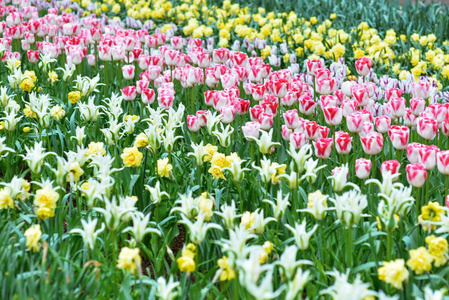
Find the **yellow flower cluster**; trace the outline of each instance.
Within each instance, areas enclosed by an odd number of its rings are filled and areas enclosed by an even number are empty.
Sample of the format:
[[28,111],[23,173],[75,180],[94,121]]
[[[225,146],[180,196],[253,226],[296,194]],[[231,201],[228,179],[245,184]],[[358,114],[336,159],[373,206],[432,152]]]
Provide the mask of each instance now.
[[160,159],[157,162],[157,170],[158,174],[162,177],[170,177],[173,167],[169,162],[169,160],[167,156],[166,158]]
[[402,289],[402,283],[408,278],[409,274],[408,270],[405,266],[405,263],[403,259],[396,259],[398,260],[387,262],[383,262],[383,266],[378,269],[378,273],[379,279],[385,282],[390,284],[397,289]]
[[214,178],[226,179],[223,172],[223,169],[229,167],[234,160],[241,160],[237,153],[232,153],[227,156],[225,154],[218,152],[218,147],[208,144],[203,149],[206,154],[203,159],[206,162],[210,162],[211,166],[208,171]]
[[24,72],[22,76],[23,78],[19,86],[24,92],[31,92],[35,87],[35,83],[37,79],[37,78],[34,71],[28,71],[28,70]]
[[267,260],[269,255],[270,255],[272,251],[274,246],[270,241],[266,241],[263,246],[263,250],[259,256],[259,262],[260,264],[264,264]]
[[46,186],[41,189],[37,190],[35,196],[34,203],[37,207],[37,214],[38,218],[43,219],[49,218],[54,216],[54,209],[56,208],[56,204],[59,199],[60,195],[54,190],[50,186]]
[[196,267],[195,259],[196,251],[196,247],[194,244],[190,243],[182,250],[181,258],[180,256],[177,260],[177,263],[180,271],[183,272],[194,272]]
[[136,272],[140,272],[141,263],[140,250],[137,248],[131,248],[126,247],[122,248],[118,258],[117,268],[119,269],[123,269],[126,271],[130,272],[131,274],[135,274]]
[[33,251],[34,252],[40,251],[39,250],[38,243],[42,235],[42,232],[39,224],[32,226],[25,231],[24,235],[26,239],[26,245],[28,249]]
[[421,208],[421,213],[418,217],[418,222],[427,228],[429,231],[436,228],[436,225],[430,224],[428,223],[431,222],[437,222],[441,221],[441,215],[446,213],[443,207],[437,202],[429,202],[428,204],[422,207]]
[[[126,168],[127,167],[139,167],[141,164],[141,160],[142,162],[143,155],[138,149],[135,145],[134,147],[125,148],[122,154],[121,153],[121,157]],[[158,164],[159,166],[159,161]]]
[[221,271],[220,276],[220,281],[224,281],[231,280],[235,278],[235,273],[234,269],[230,266],[229,259],[225,256],[221,257],[223,258],[218,259],[217,264],[219,267]]

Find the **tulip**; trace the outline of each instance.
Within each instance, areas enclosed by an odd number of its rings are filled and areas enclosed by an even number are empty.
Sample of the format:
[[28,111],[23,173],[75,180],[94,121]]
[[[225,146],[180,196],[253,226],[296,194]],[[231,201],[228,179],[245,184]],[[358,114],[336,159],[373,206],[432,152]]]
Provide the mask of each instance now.
[[368,159],[362,158],[360,158],[355,161],[355,168],[356,176],[360,179],[366,179],[369,177],[371,168],[372,166],[372,161]]
[[371,59],[367,57],[362,57],[358,59],[355,64],[356,70],[359,75],[364,76],[364,77],[368,75],[371,69],[373,63]]
[[363,128],[364,120],[363,116],[358,112],[356,112],[351,114],[346,117],[347,126],[348,130],[352,133],[358,133],[362,132]]
[[334,91],[336,88],[336,82],[335,78],[321,78],[317,83],[316,88],[318,93],[322,95],[329,95],[334,92]]
[[307,139],[305,134],[301,132],[292,132],[290,136],[290,144],[294,146],[295,150],[297,150],[299,149],[307,143]]
[[385,89],[385,96],[388,101],[392,99],[393,98],[397,98],[401,97],[404,91],[401,89],[395,88]]
[[274,115],[271,113],[261,113],[258,118],[259,123],[261,124],[261,128],[262,130],[266,130],[270,129],[273,125]]
[[426,99],[431,95],[429,95],[430,89],[430,85],[431,85],[430,81],[424,80],[420,80],[416,82],[414,82],[411,84],[413,97],[417,98],[421,98]]
[[390,118],[387,116],[379,116],[375,118],[375,123],[377,131],[381,133],[385,133],[388,132],[389,129],[391,124],[391,118]]
[[403,116],[405,112],[406,106],[406,102],[405,98],[399,97],[401,98],[391,98],[388,103],[391,109],[392,116],[396,118],[399,118]]
[[143,103],[147,105],[149,105],[153,103],[155,99],[155,91],[152,89],[147,88],[143,88],[141,92],[142,100]]
[[413,98],[411,99],[410,100],[410,107],[411,111],[415,116],[419,116],[425,109],[426,105],[426,101],[424,99],[420,98]]
[[246,139],[250,141],[254,138],[258,139],[260,134],[260,130],[261,128],[260,123],[256,122],[248,122],[243,126],[241,128],[242,132],[245,138]]
[[391,126],[388,132],[388,135],[391,141],[394,148],[398,150],[402,150],[406,148],[408,143],[409,135],[409,128],[405,126],[398,125],[395,125]]
[[318,69],[323,67],[323,61],[319,59],[308,59],[306,62],[307,70],[308,74],[313,75],[315,75],[315,71]]
[[397,160],[388,160],[390,161],[386,161],[382,162],[380,170],[383,175],[385,172],[390,172],[392,176],[393,175],[397,174],[399,170],[400,164]]
[[298,128],[300,125],[300,119],[298,113],[296,109],[294,109],[292,110],[286,111],[283,115],[285,123],[288,128],[293,129]]
[[193,132],[195,132],[199,131],[201,127],[199,123],[198,117],[195,115],[188,115],[187,118],[187,125],[189,130]]
[[411,163],[406,166],[407,178],[408,183],[413,186],[418,188],[422,186],[425,182],[427,177],[427,172],[424,165],[419,163]]
[[314,143],[313,144],[315,149],[315,154],[318,158],[325,159],[329,158],[329,157],[331,153],[333,142],[332,138],[319,138],[312,142]]
[[306,123],[305,121],[304,127],[307,138],[307,139],[312,140],[317,138],[319,126],[315,121],[307,121]]
[[409,127],[416,126],[417,122],[417,117],[412,113],[410,109],[406,109],[404,116],[403,115],[404,124]]
[[219,111],[222,118],[222,123],[226,124],[230,124],[235,118],[236,110],[233,106],[227,105],[228,106],[223,106],[219,108]]
[[359,106],[365,106],[367,105],[369,100],[370,100],[369,93],[369,89],[363,86],[354,86],[352,89],[352,95],[355,100],[357,100]]
[[436,136],[438,129],[439,125],[437,121],[436,120],[425,117],[419,117],[418,120],[417,131],[419,135],[423,138],[427,140],[431,140],[432,139]]
[[449,175],[449,150],[444,150],[446,151],[441,151],[437,153],[437,166],[440,173],[444,175]]
[[358,102],[357,100],[347,99],[348,100],[343,100],[341,107],[343,112],[343,116],[346,117],[356,112],[358,107]]
[[343,131],[337,131],[335,135],[336,149],[339,154],[349,154],[352,148],[352,137],[347,133]]
[[342,109],[337,107],[324,107],[323,110],[325,120],[328,125],[335,126],[339,125],[341,123],[343,115]]
[[293,130],[288,128],[286,125],[282,125],[281,127],[282,137],[284,140],[290,142],[291,135],[293,132]]
[[136,86],[125,86],[121,91],[122,95],[124,100],[129,101],[131,101],[135,99],[137,95],[137,91]]
[[122,70],[122,73],[125,80],[130,80],[134,78],[135,72],[135,66],[133,65],[124,65],[121,70]]
[[383,143],[383,137],[381,133],[376,132],[372,132],[365,137],[361,137],[360,139],[362,143],[362,147],[365,153],[371,155],[375,155],[381,152],[382,151]]
[[311,98],[309,94],[304,94],[298,98],[299,104],[299,110],[302,114],[309,115],[313,114],[313,113],[315,109],[316,105],[315,101]]

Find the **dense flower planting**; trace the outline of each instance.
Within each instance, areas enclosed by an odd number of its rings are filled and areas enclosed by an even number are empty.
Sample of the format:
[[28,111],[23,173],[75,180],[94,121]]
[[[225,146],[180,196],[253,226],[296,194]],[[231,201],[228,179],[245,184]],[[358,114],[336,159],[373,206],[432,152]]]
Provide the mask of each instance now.
[[[446,82],[449,76],[447,45],[433,34],[404,36],[392,30],[381,35],[366,22],[348,30],[333,28],[333,21],[261,10],[256,13],[227,1],[209,11],[206,3],[136,2],[34,2],[17,0],[0,2],[0,46],[0,165],[0,264],[1,298],[62,298],[101,299],[117,298],[174,299],[442,299],[448,288],[449,178],[449,106]],[[166,23],[166,17],[176,14],[177,24]]]

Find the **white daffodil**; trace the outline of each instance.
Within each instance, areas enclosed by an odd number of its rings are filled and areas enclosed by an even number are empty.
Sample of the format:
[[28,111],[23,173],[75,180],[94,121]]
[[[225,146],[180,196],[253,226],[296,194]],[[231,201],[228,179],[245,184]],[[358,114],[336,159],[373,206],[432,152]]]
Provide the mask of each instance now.
[[175,203],[175,205],[180,205],[173,208],[172,207],[171,213],[178,211],[180,212],[188,218],[191,219],[197,216],[199,209],[197,203],[197,201],[192,197],[192,193],[191,190],[188,194],[178,195],[181,197]]
[[133,209],[124,209],[118,205],[115,196],[111,201],[107,198],[105,196],[104,200],[105,208],[96,207],[92,208],[103,215],[105,219],[105,224],[109,231],[114,231],[117,229],[121,222],[121,218],[123,214],[132,210]]
[[380,193],[379,196],[385,199],[386,203],[393,214],[397,214],[400,216],[404,216],[409,213],[410,209],[413,204],[415,200],[411,195],[412,187],[407,187],[401,186],[399,187],[394,187],[391,191],[389,196],[385,195],[387,194]]
[[300,250],[305,250],[307,249],[309,245],[309,241],[312,235],[314,234],[318,227],[317,223],[314,226],[309,232],[307,232],[306,227],[307,225],[306,220],[303,220],[301,224],[296,223],[294,228],[288,224],[284,225],[293,233],[296,243],[296,244]]
[[42,147],[42,141],[38,143],[35,143],[33,148],[28,148],[30,147],[26,146],[25,145],[26,155],[22,155],[22,156],[27,163],[30,169],[33,173],[37,174],[41,172],[41,168],[44,163],[45,158],[50,155],[56,155],[56,153],[52,152],[45,152],[45,148]]
[[14,98],[15,94],[9,95],[8,94],[8,88],[6,87],[0,87],[0,105],[5,108],[8,104],[10,101],[10,100]]
[[277,193],[276,202],[273,201],[268,199],[263,200],[263,202],[265,202],[271,205],[273,209],[273,214],[276,219],[279,220],[281,219],[285,212],[285,211],[290,204],[289,198],[290,194],[288,194],[284,197],[283,197],[281,188],[279,189]]
[[241,158],[235,157],[232,161],[230,166],[228,167],[223,168],[223,171],[227,171],[232,174],[232,177],[235,182],[241,182],[244,178],[244,172],[250,171],[250,169],[246,168],[242,168],[242,163],[246,161],[244,160],[239,159]]
[[181,214],[182,221],[179,221],[179,223],[183,224],[189,229],[189,233],[190,241],[196,244],[198,244],[202,242],[205,238],[208,230],[215,228],[213,229],[223,230],[223,229],[220,225],[213,223],[206,223],[205,225],[204,221],[205,215],[201,213],[198,216],[197,220],[194,222],[190,221],[185,215]]
[[333,188],[334,192],[341,192],[344,188],[349,186],[355,188],[356,190],[360,190],[358,186],[353,183],[347,182],[347,180],[349,172],[348,164],[336,168],[332,171],[333,175],[328,177],[327,178],[332,180]]
[[165,277],[160,276],[157,280],[156,291],[157,298],[158,297],[162,300],[171,300],[175,299],[179,296],[180,290],[180,282],[174,281],[173,276],[169,276],[169,281],[167,282],[165,278]]
[[66,64],[65,63],[64,68],[58,68],[55,70],[61,70],[63,74],[62,79],[64,80],[62,81],[67,81],[71,78],[74,73],[76,69],[75,65],[71,64]]
[[160,187],[160,183],[158,180],[154,186],[155,187],[148,186],[150,185],[145,185],[145,188],[150,192],[150,196],[153,204],[157,204],[161,202],[164,196],[168,198],[170,197],[168,193],[164,192],[161,191]]
[[99,234],[104,231],[105,227],[105,223],[101,223],[101,225],[100,229],[96,230],[95,230],[98,220],[99,219],[90,220],[90,217],[87,222],[85,220],[81,220],[82,225],[83,229],[79,229],[79,228],[71,230],[70,233],[73,234],[79,234],[83,239],[83,241],[85,245],[89,250],[93,250],[95,246],[95,242]]
[[[296,260],[297,253],[298,249],[296,245],[293,245],[286,247],[276,264],[281,267],[280,270],[281,274],[289,280],[293,279],[298,267],[302,265],[312,265],[312,262],[308,260]],[[297,272],[301,272],[300,268]]]
[[196,163],[198,166],[202,166],[203,164],[203,160],[204,156],[208,153],[204,150],[204,145],[202,140],[199,144],[191,143],[191,147],[193,151],[188,153],[187,156],[190,156],[194,158]]
[[97,106],[95,104],[95,97],[91,96],[90,98],[89,96],[87,103],[84,103],[80,101],[79,100],[77,108],[79,109],[82,120],[87,121],[93,121],[93,122],[97,121],[98,117],[103,114],[101,111],[102,107],[104,110],[104,106],[101,105]]
[[276,170],[272,168],[272,161],[264,156],[264,158],[260,160],[261,166],[261,167],[256,166],[254,162],[252,163],[252,167],[257,170],[259,171],[259,175],[261,176],[261,181],[265,183],[269,183],[271,180],[272,176],[275,171]]
[[332,299],[337,300],[362,300],[370,296],[375,296],[378,294],[373,291],[368,289],[370,285],[361,281],[360,274],[357,274],[355,279],[352,284],[348,282],[349,270],[345,273],[341,273],[335,270],[327,273],[335,278],[335,282],[333,286],[331,286],[324,290],[319,294],[329,295]]
[[220,123],[221,129],[220,131],[216,130],[212,132],[212,135],[218,138],[219,141],[221,146],[226,148],[230,146],[231,144],[232,139],[231,138],[233,131],[234,133],[234,128],[228,124],[225,128],[222,123]]
[[336,199],[328,199],[335,204],[335,208],[337,215],[341,222],[345,223],[349,228],[358,223],[361,217],[368,216],[362,214],[363,210],[368,206],[367,197],[356,190],[352,190],[340,195],[336,195]]
[[157,229],[153,228],[149,228],[148,225],[152,225],[155,226],[156,224],[155,222],[151,222],[149,221],[150,217],[150,214],[144,215],[144,214],[140,212],[136,212],[132,215],[133,225],[126,228],[122,231],[122,233],[129,232],[133,235],[134,239],[138,242],[141,242],[145,236],[146,235],[150,233],[154,233],[160,236],[161,236],[161,232]]
[[274,146],[279,145],[281,144],[277,142],[273,142],[273,129],[272,129],[268,132],[261,130],[261,136],[258,138],[253,138],[259,147],[260,152],[263,154],[268,154],[272,152],[273,152]]
[[5,158],[8,154],[10,152],[14,153],[15,151],[14,149],[7,147],[5,143],[6,137],[0,137],[0,159],[3,158]]
[[232,229],[236,228],[234,223],[235,219],[241,216],[242,215],[236,214],[236,210],[235,203],[233,200],[230,205],[225,204],[221,206],[221,210],[220,212],[216,212],[216,214],[222,218],[225,225],[227,229]]
[[372,179],[366,180],[365,184],[376,184],[379,188],[381,193],[387,196],[388,197],[390,196],[394,188],[402,187],[403,185],[404,184],[398,182],[394,183],[395,179],[399,178],[397,177],[401,174],[397,173],[393,175],[392,176],[391,172],[387,171],[382,174],[382,182],[381,182],[377,179]]
[[296,167],[295,171],[299,174],[304,171],[306,161],[312,156],[312,146],[309,144],[304,145],[304,146],[297,150],[296,149],[294,145],[290,143],[289,151],[288,149],[287,152],[290,155],[293,160]]

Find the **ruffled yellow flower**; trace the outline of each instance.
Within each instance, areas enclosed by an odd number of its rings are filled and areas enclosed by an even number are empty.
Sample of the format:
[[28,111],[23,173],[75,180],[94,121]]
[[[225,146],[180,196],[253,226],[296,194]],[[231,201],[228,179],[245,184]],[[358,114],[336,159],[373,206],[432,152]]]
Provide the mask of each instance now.
[[95,143],[96,142],[93,142],[89,143],[87,152],[86,152],[85,156],[96,155],[102,155],[102,156],[106,154],[106,150],[104,148],[104,144],[103,142],[99,142]]
[[56,72],[54,71],[50,71],[48,74],[49,80],[51,83],[52,84],[57,81],[58,81],[58,76]]
[[[309,209],[313,209],[315,201],[320,200],[325,197],[327,197],[319,190],[316,191],[308,194],[308,199],[307,208]],[[322,203],[323,206],[327,207],[327,202],[325,199]]]
[[383,262],[383,266],[378,269],[378,273],[379,279],[391,285],[397,289],[402,289],[402,283],[409,278],[409,272],[405,266],[405,263],[403,259],[396,259],[398,260],[387,262]]
[[225,177],[222,168],[219,166],[214,164],[209,168],[208,172],[212,175],[214,179],[216,178],[225,179]]
[[248,211],[244,212],[241,218],[240,226],[248,230],[254,227],[255,220],[255,216],[254,212],[251,212]]
[[413,250],[409,250],[410,258],[407,262],[407,266],[408,266],[418,275],[431,270],[432,268],[433,257],[428,251],[425,247],[420,247],[418,248]]
[[136,138],[134,144],[134,146],[139,148],[147,146],[149,143],[149,142],[148,138],[146,134],[142,132]]
[[28,249],[33,251],[34,252],[40,251],[39,250],[39,248],[38,243],[42,235],[42,231],[41,230],[40,225],[37,224],[32,226],[25,231],[24,235],[26,238],[26,245]]
[[83,169],[80,166],[79,162],[74,162],[69,165],[69,171],[67,176],[67,180],[68,182],[74,180],[72,181],[77,182],[81,179],[80,178],[84,173]]
[[32,79],[28,78],[25,78],[21,83],[19,86],[24,92],[31,92],[31,91],[35,86],[35,85]]
[[45,219],[54,217],[55,215],[54,211],[50,208],[46,207],[42,207],[37,210],[36,214],[39,219]]
[[57,106],[52,107],[51,112],[51,116],[57,120],[58,120],[62,119],[65,115],[65,111],[64,110],[60,105],[55,105]]
[[5,187],[0,190],[0,210],[3,209],[10,208],[14,208],[14,200],[11,198],[10,191],[9,189]]
[[35,205],[40,208],[45,207],[52,209],[56,209],[56,203],[59,199],[60,195],[50,187],[46,186],[42,189],[40,189],[36,191],[34,202]]
[[445,238],[441,237],[436,237],[433,235],[429,235],[431,236],[427,236],[425,240],[428,245],[429,252],[434,258],[434,262],[436,267],[442,266],[443,265],[447,262],[448,244],[447,240]]
[[198,202],[198,207],[201,213],[203,213],[205,222],[206,221],[210,221],[211,218],[213,214],[213,211],[214,201],[206,196],[203,195],[204,193],[199,197]]
[[71,91],[73,92],[69,92],[68,97],[69,102],[73,104],[77,103],[81,97],[81,92],[79,91]]
[[217,152],[215,152],[211,160],[211,164],[215,165],[221,168],[228,167],[230,166],[230,164],[227,159],[225,155],[221,153]]
[[138,248],[133,248],[123,247],[119,255],[117,266],[118,269],[122,269],[131,273],[135,275],[136,271],[140,270],[141,264],[141,259]]
[[[122,154],[121,155],[123,162],[126,167],[139,167],[141,164],[141,160],[142,162],[143,155],[138,149],[135,145],[134,147],[125,148]],[[159,165],[159,160],[158,162],[158,167]]]
[[183,248],[182,255],[177,260],[178,267],[181,272],[194,272],[196,267],[195,260],[194,262],[195,254],[195,249],[193,244],[189,244],[184,250]]
[[211,160],[215,153],[216,152],[218,151],[218,147],[216,146],[210,145],[212,144],[206,144],[208,145],[204,146],[204,150],[206,154],[203,159],[205,163],[206,162],[211,161]]
[[29,105],[25,105],[25,109],[23,111],[26,117],[32,118],[36,118],[37,116],[35,112],[33,111]]
[[220,281],[222,281],[231,280],[235,278],[235,272],[231,267],[229,263],[229,259],[225,256],[221,257],[223,258],[218,259],[217,264],[220,268],[221,270],[220,277]]
[[169,177],[173,168],[173,167],[169,162],[169,160],[167,156],[166,158],[160,159],[157,162],[157,170],[158,174],[162,177]]

